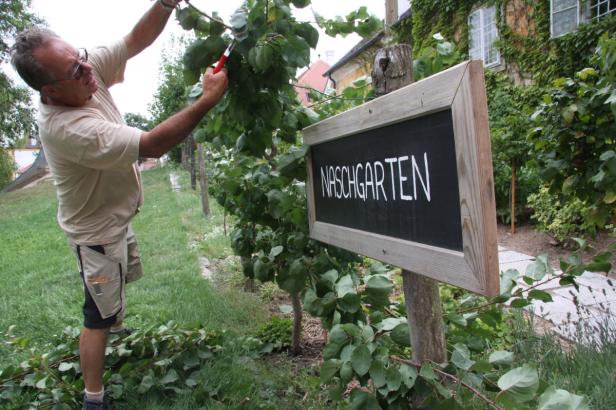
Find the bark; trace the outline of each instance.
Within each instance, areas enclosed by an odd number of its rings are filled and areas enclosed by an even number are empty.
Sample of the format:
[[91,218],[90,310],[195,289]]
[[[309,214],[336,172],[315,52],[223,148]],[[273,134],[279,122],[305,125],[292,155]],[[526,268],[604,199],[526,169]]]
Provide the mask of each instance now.
[[[407,314],[407,320],[411,336],[412,358],[415,362],[421,363],[429,360],[439,363],[446,362],[447,358],[444,334],[444,326],[441,303],[437,281],[409,271],[402,271],[403,285]],[[377,52],[372,73],[372,82],[377,96],[382,96],[412,83],[412,70],[411,47],[403,44],[381,49]]]
[[204,216],[207,217],[210,215],[209,199],[208,190],[208,180],[206,172],[204,154],[204,149],[203,144],[198,144],[198,152],[199,174],[199,179],[201,195],[202,209]]
[[189,151],[190,165],[191,187],[192,190],[196,190],[197,171],[196,162],[195,149],[196,149],[194,136],[192,134],[189,138]]
[[292,336],[292,353],[296,355],[301,354],[301,341],[302,319],[302,307],[300,297],[298,293],[296,293],[291,295],[292,304],[293,310],[293,316],[294,318]]
[[381,49],[376,53],[372,74],[372,82],[376,95],[379,96],[387,94],[412,83],[412,70],[411,47],[405,44],[401,44]]

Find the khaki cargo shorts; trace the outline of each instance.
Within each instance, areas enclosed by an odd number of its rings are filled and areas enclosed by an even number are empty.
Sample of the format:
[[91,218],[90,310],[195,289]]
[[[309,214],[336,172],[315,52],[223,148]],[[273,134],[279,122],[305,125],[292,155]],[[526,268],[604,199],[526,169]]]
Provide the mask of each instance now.
[[123,320],[126,303],[125,298],[125,285],[142,277],[143,271],[140,259],[138,244],[131,226],[129,225],[123,237],[115,243],[96,245],[85,245],[71,244],[77,256],[79,269],[84,285],[85,302],[83,306],[84,320],[84,328],[102,329],[110,327],[115,323]]

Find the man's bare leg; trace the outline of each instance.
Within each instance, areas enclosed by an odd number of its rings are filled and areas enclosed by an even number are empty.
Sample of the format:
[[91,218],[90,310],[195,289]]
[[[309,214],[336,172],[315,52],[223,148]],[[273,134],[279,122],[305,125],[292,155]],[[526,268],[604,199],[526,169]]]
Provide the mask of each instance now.
[[100,392],[103,388],[103,383],[102,378],[104,366],[106,345],[109,329],[93,329],[83,328],[81,332],[79,347],[80,347],[80,361],[86,390],[90,392]]

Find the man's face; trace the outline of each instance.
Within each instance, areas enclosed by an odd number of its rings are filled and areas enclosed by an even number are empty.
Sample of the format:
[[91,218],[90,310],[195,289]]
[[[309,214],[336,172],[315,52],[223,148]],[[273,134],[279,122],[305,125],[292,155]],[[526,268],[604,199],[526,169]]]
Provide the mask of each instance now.
[[87,102],[98,89],[98,85],[93,74],[92,66],[80,55],[79,51],[61,39],[52,39],[45,45],[35,50],[34,55],[37,60],[45,67],[54,79],[52,83],[45,85],[40,89],[43,95],[50,97],[53,101],[64,105],[77,107],[85,105]]

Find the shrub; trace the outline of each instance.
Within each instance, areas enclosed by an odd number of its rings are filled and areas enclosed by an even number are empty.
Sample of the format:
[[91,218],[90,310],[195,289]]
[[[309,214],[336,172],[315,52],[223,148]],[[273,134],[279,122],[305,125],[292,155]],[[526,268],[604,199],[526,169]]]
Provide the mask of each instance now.
[[15,163],[10,153],[1,147],[0,148],[0,188],[6,186],[13,178],[13,174],[15,170]]
[[280,351],[288,349],[291,345],[291,340],[293,321],[288,319],[283,319],[277,316],[273,316],[269,322],[259,327],[256,332],[255,337],[261,340],[265,345],[265,349],[272,351]]
[[592,66],[577,72],[574,78],[562,78],[555,81],[553,90],[544,97],[544,102],[533,115],[537,126],[531,136],[536,154],[536,161],[542,178],[548,185],[551,193],[578,198],[587,203],[591,210],[585,217],[584,223],[602,228],[616,215],[616,121],[616,39],[604,36],[600,39],[596,54],[592,60]]
[[532,218],[536,221],[538,229],[548,233],[561,242],[574,235],[595,234],[595,224],[584,222],[589,219],[591,208],[587,203],[575,197],[564,198],[558,195],[550,193],[548,187],[544,186],[537,193],[533,194],[528,197],[528,204],[533,210]]

